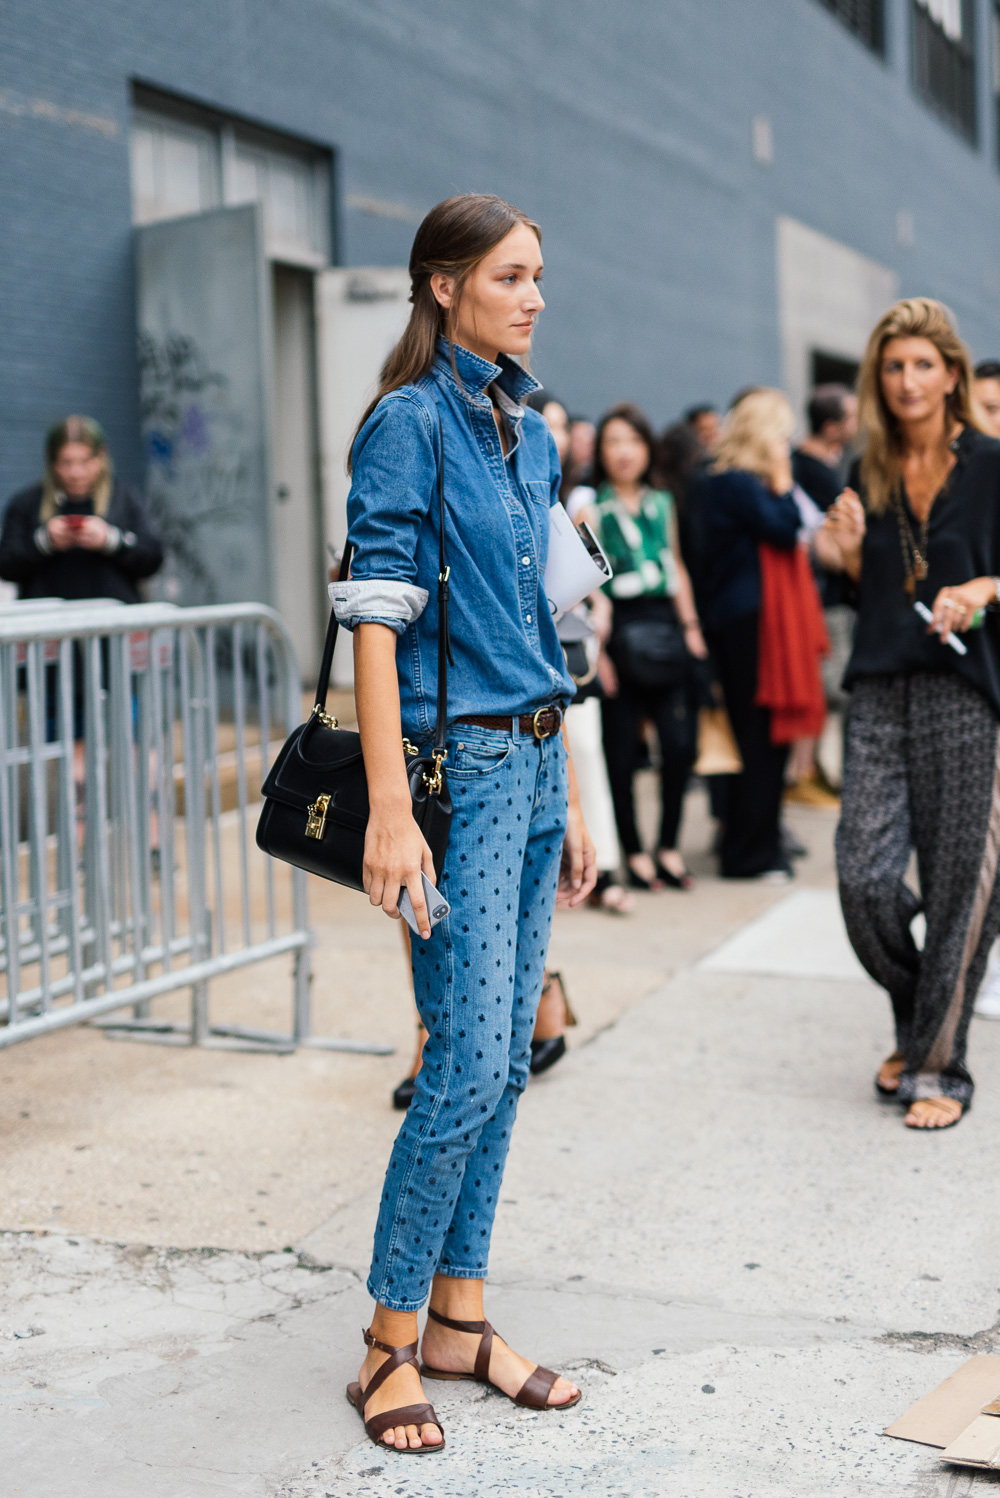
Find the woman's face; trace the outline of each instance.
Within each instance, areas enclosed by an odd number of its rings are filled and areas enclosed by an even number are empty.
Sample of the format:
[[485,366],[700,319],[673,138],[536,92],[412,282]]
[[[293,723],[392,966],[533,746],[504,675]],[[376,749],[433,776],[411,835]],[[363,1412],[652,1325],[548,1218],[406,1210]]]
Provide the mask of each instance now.
[[926,420],[943,413],[946,398],[956,387],[958,371],[949,367],[934,343],[925,337],[897,337],[887,340],[882,350],[880,365],[880,381],[882,393],[888,409],[900,422],[911,423]]
[[[518,224],[472,271],[461,291],[454,329],[455,342],[492,362],[500,352],[513,356],[528,353],[537,317],[545,305],[539,287],[543,266],[540,244],[534,232],[524,224]],[[442,306],[451,307],[456,283],[451,275],[437,274],[431,277],[432,291]]]
[[80,442],[67,442],[60,449],[53,463],[53,472],[62,491],[71,499],[83,499],[92,493],[104,470],[105,457],[102,452],[94,453],[87,444]]
[[556,401],[550,401],[545,404],[542,413],[543,417],[546,422],[553,437],[561,464],[565,465],[570,445],[570,427],[567,413],[561,404]]
[[601,456],[606,473],[613,484],[634,484],[640,480],[648,469],[651,455],[647,444],[633,426],[622,418],[614,417],[605,425],[601,439]]

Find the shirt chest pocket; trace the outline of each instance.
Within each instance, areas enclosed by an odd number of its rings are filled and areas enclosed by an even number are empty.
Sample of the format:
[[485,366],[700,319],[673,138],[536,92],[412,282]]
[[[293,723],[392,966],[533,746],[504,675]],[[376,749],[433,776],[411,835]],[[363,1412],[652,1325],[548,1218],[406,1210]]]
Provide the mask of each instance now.
[[532,504],[539,507],[544,511],[548,510],[550,503],[551,488],[549,480],[522,480],[522,485]]

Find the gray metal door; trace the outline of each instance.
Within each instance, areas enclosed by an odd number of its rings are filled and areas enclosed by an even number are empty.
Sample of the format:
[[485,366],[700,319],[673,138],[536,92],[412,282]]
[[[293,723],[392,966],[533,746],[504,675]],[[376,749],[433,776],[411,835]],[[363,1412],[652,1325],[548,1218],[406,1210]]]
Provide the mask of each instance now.
[[137,286],[142,408],[148,491],[166,543],[166,563],[155,584],[156,597],[183,604],[275,601],[269,516],[269,393],[271,326],[270,274],[264,257],[258,206],[251,204],[153,224],[136,229]]

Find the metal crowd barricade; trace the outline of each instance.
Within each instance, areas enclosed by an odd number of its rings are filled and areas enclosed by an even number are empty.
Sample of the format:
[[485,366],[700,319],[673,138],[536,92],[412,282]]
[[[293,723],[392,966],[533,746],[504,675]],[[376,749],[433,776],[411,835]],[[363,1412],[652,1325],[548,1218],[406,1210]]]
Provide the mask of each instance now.
[[[0,985],[0,1047],[131,1007],[132,1019],[105,1026],[109,1035],[230,1048],[289,1051],[300,1045],[387,1054],[392,1047],[311,1036],[311,947],[304,873],[264,857],[254,843],[258,788],[280,744],[302,716],[301,689],[290,641],[277,614],[256,604],[185,608],[170,605],[42,600],[0,608]],[[209,980],[285,953],[293,956],[292,1023],[287,1034],[210,1021]],[[153,1019],[149,1002],[177,990],[191,990],[189,1023]]]

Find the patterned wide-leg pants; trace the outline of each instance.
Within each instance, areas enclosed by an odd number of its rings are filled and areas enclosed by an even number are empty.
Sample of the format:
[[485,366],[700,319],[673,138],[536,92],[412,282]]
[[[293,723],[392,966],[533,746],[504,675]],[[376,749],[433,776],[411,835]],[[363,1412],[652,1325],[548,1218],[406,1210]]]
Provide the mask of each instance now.
[[[854,685],[848,719],[842,812],[835,845],[840,897],[848,934],[860,962],[891,997],[899,1051],[906,1057],[899,1090],[900,1101],[946,1095],[967,1104],[974,1089],[965,1058],[972,1007],[1000,921],[1000,881],[996,880],[1000,843],[1000,724],[988,701],[955,672],[867,677]],[[910,923],[922,908],[927,923],[923,951],[914,942]],[[920,897],[906,884],[905,874],[915,850]]]

